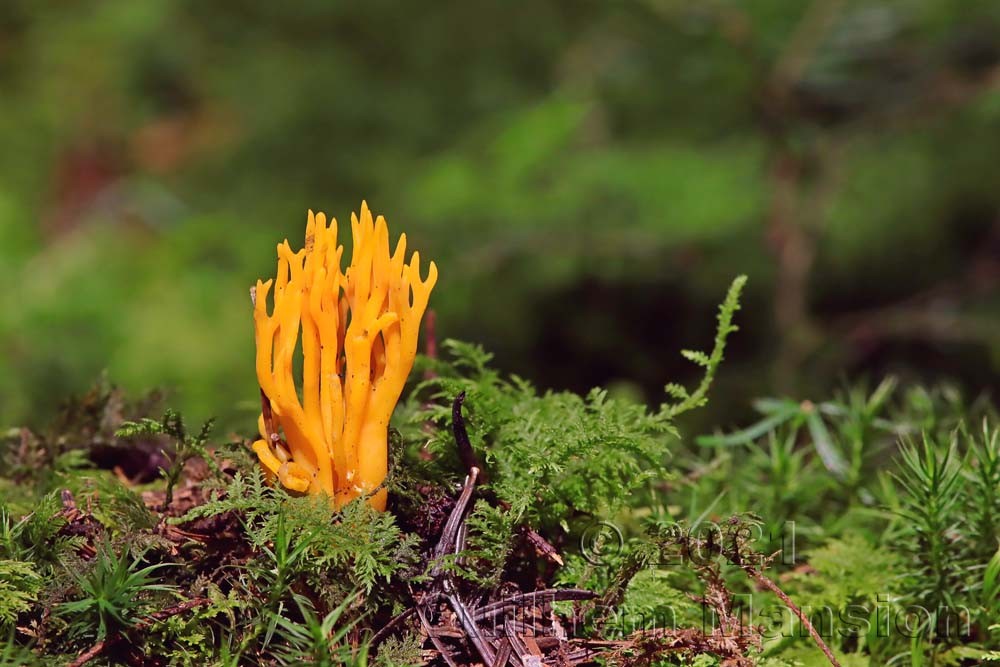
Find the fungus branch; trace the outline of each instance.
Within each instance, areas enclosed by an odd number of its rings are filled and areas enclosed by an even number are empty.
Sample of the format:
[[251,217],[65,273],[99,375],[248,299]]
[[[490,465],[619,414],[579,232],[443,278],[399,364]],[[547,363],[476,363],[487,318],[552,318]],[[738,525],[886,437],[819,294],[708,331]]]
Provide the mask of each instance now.
[[[337,244],[337,220],[309,211],[304,248],[293,252],[287,240],[277,247],[278,265],[275,279],[257,282],[253,291],[257,375],[265,401],[259,424],[261,438],[252,445],[266,471],[291,491],[330,495],[338,507],[362,495],[372,494],[369,502],[378,509],[385,509],[386,491],[378,488],[387,475],[387,438],[389,421],[415,359],[420,322],[437,278],[437,267],[431,261],[426,279],[421,278],[419,252],[406,263],[406,238],[403,234],[390,255],[388,224],[382,216],[374,218],[364,202],[359,217],[351,214],[352,256],[346,272],[342,268],[343,246]],[[296,382],[297,354],[301,354],[301,392]],[[268,295],[274,304],[268,313]]]

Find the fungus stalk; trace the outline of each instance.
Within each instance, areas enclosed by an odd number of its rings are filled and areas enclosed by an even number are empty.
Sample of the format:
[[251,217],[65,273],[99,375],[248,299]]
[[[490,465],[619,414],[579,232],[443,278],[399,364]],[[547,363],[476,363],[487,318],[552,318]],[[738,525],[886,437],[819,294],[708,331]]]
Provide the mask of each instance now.
[[[437,278],[437,267],[431,261],[426,280],[421,279],[419,253],[415,252],[406,264],[406,237],[402,234],[391,255],[387,223],[381,215],[374,219],[363,201],[360,217],[351,214],[352,254],[347,271],[341,271],[343,246],[337,244],[337,221],[309,211],[304,247],[294,253],[287,240],[277,246],[278,261],[276,278],[258,282],[252,291],[256,345],[256,370],[264,404],[259,421],[260,437],[252,446],[268,474],[291,491],[329,495],[337,508],[360,496],[368,496],[372,507],[384,511],[387,493],[381,486],[387,474],[388,423],[415,360],[420,322]],[[296,373],[301,371],[301,392],[296,383]],[[268,314],[268,295],[274,304]]]

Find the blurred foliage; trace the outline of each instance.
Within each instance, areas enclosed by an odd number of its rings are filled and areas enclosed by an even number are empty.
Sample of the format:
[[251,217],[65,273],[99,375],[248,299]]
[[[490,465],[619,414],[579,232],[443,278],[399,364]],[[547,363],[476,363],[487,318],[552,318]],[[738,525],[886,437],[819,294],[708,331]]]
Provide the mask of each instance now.
[[218,413],[224,426],[250,428],[257,401],[247,287],[273,270],[273,244],[302,232],[306,208],[323,209],[342,220],[365,198],[442,270],[433,302],[441,335],[476,340],[497,353],[498,364],[546,386],[582,390],[623,380],[654,397],[665,379],[696,376],[673,351],[709,337],[713,300],[735,273],[750,274],[749,319],[714,400],[741,413],[747,396],[776,390],[800,395],[825,391],[844,373],[888,370],[921,376],[947,374],[976,389],[995,385],[1000,357],[997,296],[1000,196],[1000,4],[983,0],[816,0],[811,3],[651,0],[621,2],[439,3],[220,2],[8,0],[0,9],[0,271],[0,423],[40,422],[59,395],[85,389],[102,370],[134,392],[159,384],[180,392],[171,400],[196,421]]

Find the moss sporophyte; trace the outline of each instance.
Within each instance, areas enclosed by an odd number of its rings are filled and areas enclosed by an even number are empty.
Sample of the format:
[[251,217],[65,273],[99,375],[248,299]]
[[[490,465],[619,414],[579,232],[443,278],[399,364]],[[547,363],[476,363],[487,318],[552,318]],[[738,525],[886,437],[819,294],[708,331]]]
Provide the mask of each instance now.
[[[278,263],[275,279],[257,282],[253,292],[256,347],[256,371],[262,394],[262,412],[259,419],[260,437],[252,446],[267,474],[293,492],[328,495],[337,508],[363,495],[374,508],[384,511],[387,491],[380,487],[387,476],[389,420],[415,360],[420,322],[437,279],[437,267],[431,261],[426,280],[421,279],[419,253],[415,252],[406,264],[406,236],[401,234],[394,252],[390,255],[389,232],[384,217],[374,218],[364,201],[359,216],[351,214],[352,252],[349,267],[342,271],[343,246],[337,244],[337,220],[309,211],[304,247],[294,253],[287,240],[277,246]],[[301,395],[296,383],[296,354],[301,334]],[[273,308],[268,312],[268,294],[272,295]]]

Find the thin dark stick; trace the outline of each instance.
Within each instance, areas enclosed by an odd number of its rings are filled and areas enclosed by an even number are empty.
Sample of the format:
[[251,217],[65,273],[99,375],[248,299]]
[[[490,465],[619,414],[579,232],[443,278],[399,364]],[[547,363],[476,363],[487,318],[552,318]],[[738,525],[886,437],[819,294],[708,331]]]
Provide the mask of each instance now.
[[[452,550],[460,525],[463,520],[466,511],[479,474],[479,468],[472,467],[468,476],[465,481],[462,491],[443,530],[438,543],[435,548],[434,557],[437,560]],[[441,566],[439,562],[431,571],[431,577],[436,578],[441,573]]]
[[473,616],[455,592],[448,592],[447,598],[458,619],[460,624],[471,642],[483,660],[485,664],[492,665],[496,658],[493,648],[484,638],[474,621]]
[[[423,609],[431,607],[440,597],[442,589],[447,589],[449,593],[453,593],[453,587],[445,575],[441,558],[457,549],[461,550],[464,544],[464,534],[461,530],[465,514],[468,508],[479,474],[478,468],[473,467],[463,485],[463,489],[452,510],[431,556],[435,563],[430,573],[433,582],[427,592],[413,607],[402,612],[392,619],[372,637],[371,644],[375,645],[384,640],[396,626],[415,612],[438,650],[452,663],[439,639],[434,636]],[[456,596],[451,606],[462,608],[471,621],[472,615]],[[464,629],[471,638],[479,634],[472,622],[472,631]],[[463,614],[459,609],[455,609],[461,618]],[[487,663],[492,663],[492,652]]]
[[475,454],[470,441],[462,412],[462,406],[467,394],[463,391],[454,398],[452,409],[452,428],[456,443],[459,457],[468,472],[477,467],[480,471],[480,479],[484,484],[488,481],[485,473]]
[[431,627],[422,609],[418,605],[415,610],[426,633],[436,648],[449,666],[450,667],[458,667],[458,666],[447,651],[447,648],[433,632]]
[[505,634],[512,648],[512,657],[516,665],[523,665],[523,661],[520,657],[529,654],[528,648],[512,623],[506,622],[504,625]]
[[460,524],[460,525],[456,535],[454,551],[456,558],[456,564],[460,565],[464,565],[466,559],[461,554],[465,549],[468,532],[468,524],[464,522]]
[[[472,614],[460,598],[449,573],[442,572],[440,559],[448,551],[458,553],[464,548],[465,536],[464,518],[480,472],[478,467],[473,465],[470,469],[461,493],[444,528],[435,552],[438,562],[432,570],[432,577],[439,581],[449,603],[456,615],[469,640],[486,665],[492,665],[497,657],[492,645],[484,639],[479,629],[476,625]],[[456,405],[460,415],[461,399],[456,399]],[[431,590],[437,588],[437,580]]]
[[509,641],[502,641],[498,652],[495,659],[492,664],[492,667],[505,667],[508,663],[511,657],[512,651],[511,643]]
[[459,598],[449,577],[443,569],[443,557],[462,544],[462,534],[461,529],[479,474],[479,468],[472,467],[465,481],[461,492],[442,531],[441,535],[433,553],[434,565],[430,573],[433,582],[427,595],[418,602],[415,609],[426,632],[438,650],[450,664],[454,665],[443,644],[433,633],[423,609],[439,598],[441,590],[447,591],[448,601],[455,612],[467,636],[486,664],[492,664],[495,658],[492,647],[484,642],[473,620],[472,615]]
[[585,600],[594,599],[597,595],[591,591],[580,589],[548,589],[540,591],[518,594],[504,600],[485,605],[474,612],[474,618],[479,621],[496,616],[505,611],[526,603],[534,603],[537,599],[556,601]]
[[403,621],[407,619],[415,613],[416,607],[410,607],[394,617],[373,636],[370,641],[370,645],[374,647],[390,635],[393,629]]

